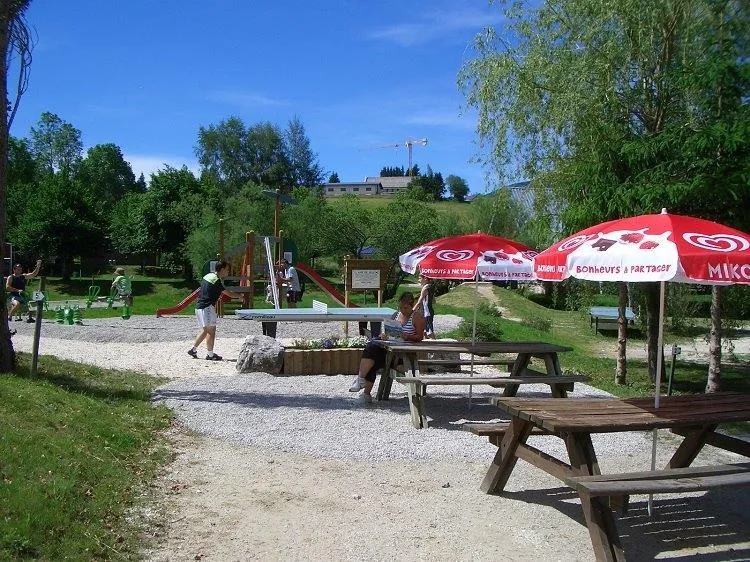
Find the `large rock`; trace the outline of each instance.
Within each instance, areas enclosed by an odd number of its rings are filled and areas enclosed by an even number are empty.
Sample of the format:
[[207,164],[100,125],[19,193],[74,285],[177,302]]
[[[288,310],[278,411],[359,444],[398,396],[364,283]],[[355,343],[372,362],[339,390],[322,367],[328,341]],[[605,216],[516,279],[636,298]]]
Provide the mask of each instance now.
[[282,368],[284,348],[273,338],[261,335],[254,335],[246,337],[242,344],[237,360],[236,367],[237,371],[241,373],[256,372],[266,372],[274,375],[279,374]]

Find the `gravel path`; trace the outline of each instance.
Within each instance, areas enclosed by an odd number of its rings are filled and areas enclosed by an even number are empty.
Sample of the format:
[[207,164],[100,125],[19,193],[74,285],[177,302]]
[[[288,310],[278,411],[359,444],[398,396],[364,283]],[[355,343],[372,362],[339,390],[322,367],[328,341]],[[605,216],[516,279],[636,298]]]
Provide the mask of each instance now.
[[[153,560],[198,559],[330,560],[343,559],[464,560],[591,560],[591,548],[577,498],[544,472],[519,462],[503,498],[481,494],[477,487],[497,448],[462,429],[464,422],[497,420],[499,411],[486,403],[490,393],[476,388],[471,407],[464,387],[441,387],[431,392],[426,405],[431,428],[418,431],[411,426],[405,391],[395,384],[391,400],[369,406],[358,403],[348,391],[349,376],[274,377],[264,373],[237,374],[234,363],[245,335],[261,333],[259,323],[228,318],[219,321],[216,350],[226,358],[222,363],[191,359],[186,352],[197,330],[193,317],[88,319],[83,326],[66,326],[44,321],[40,353],[106,367],[142,371],[169,379],[154,392],[154,399],[173,408],[181,424],[196,433],[175,435],[178,456],[160,481],[161,499],[154,512],[157,541],[143,557]],[[713,561],[728,548],[750,549],[750,535],[746,532],[719,539],[677,541],[671,534],[627,532],[628,526],[655,525],[660,521],[644,521],[643,502],[638,502],[625,522],[625,546],[633,560],[710,553]],[[641,432],[593,436],[603,472],[645,470],[649,467],[650,437]],[[669,503],[669,513],[699,514],[708,529],[717,511],[736,528],[750,529],[750,509],[726,509],[729,495],[716,493],[697,506]],[[323,337],[344,332],[341,324],[279,324],[279,339]],[[33,324],[15,322],[14,346],[21,351],[31,351]],[[708,448],[695,464],[738,461],[738,456]],[[535,438],[535,446],[566,459],[563,443],[553,438]],[[664,464],[674,450],[675,439],[662,431],[657,464]],[[454,316],[437,316],[437,332],[451,330],[460,320]],[[574,396],[601,396],[602,391],[577,383]],[[549,395],[548,387],[533,388],[529,384],[518,395]]]

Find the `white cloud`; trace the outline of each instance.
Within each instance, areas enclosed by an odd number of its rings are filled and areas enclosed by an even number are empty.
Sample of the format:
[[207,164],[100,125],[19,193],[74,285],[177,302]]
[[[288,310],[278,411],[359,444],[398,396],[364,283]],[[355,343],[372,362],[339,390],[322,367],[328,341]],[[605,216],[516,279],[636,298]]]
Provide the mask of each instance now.
[[124,159],[129,162],[137,180],[141,173],[143,173],[147,183],[150,182],[151,174],[163,169],[167,166],[180,170],[185,165],[194,175],[198,176],[200,167],[196,159],[177,156],[165,155],[154,155],[124,154]]
[[259,93],[224,90],[215,90],[207,92],[207,97],[210,101],[228,104],[243,108],[282,106],[289,105],[289,101],[272,98]]
[[[406,47],[427,43],[460,32],[477,33],[486,26],[495,25],[501,21],[502,16],[498,10],[490,11],[480,11],[475,9],[463,10],[436,10],[424,16],[421,21],[393,25],[373,30],[367,36],[372,39],[389,41],[398,45]],[[465,34],[461,34],[465,39]]]

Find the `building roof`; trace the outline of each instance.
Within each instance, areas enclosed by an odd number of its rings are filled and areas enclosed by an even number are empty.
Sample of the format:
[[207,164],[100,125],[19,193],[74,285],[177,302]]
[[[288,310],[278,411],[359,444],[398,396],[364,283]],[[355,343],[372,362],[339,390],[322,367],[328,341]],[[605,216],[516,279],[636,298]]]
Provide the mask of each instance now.
[[384,188],[406,188],[414,178],[410,176],[399,176],[391,177],[369,176],[365,178],[365,183],[379,183]]

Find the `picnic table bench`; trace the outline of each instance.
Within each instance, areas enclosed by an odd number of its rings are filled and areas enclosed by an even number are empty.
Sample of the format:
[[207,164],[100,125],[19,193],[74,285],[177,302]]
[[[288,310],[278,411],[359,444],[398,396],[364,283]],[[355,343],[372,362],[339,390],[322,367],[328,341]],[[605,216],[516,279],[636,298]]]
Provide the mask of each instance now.
[[436,366],[448,368],[461,368],[461,366],[468,365],[484,366],[491,365],[504,366],[508,368],[512,367],[516,359],[488,358],[480,357],[474,360],[466,359],[418,359],[418,363],[420,367],[425,366],[429,368],[431,366]]
[[[601,399],[497,398],[492,401],[512,416],[498,443],[498,450],[480,488],[487,493],[501,493],[505,487],[518,459],[528,462],[561,480],[579,493],[596,560],[625,560],[625,555],[612,510],[616,504],[624,505],[629,494],[644,493],[670,493],[750,485],[750,464],[722,465],[711,467],[690,467],[692,463],[707,442],[750,458],[750,442],[715,431],[724,422],[750,421],[750,395],[735,393],[715,393],[699,395],[662,397],[660,408],[655,407],[652,398],[616,399]],[[652,472],[621,473],[602,475],[591,434],[660,429],[675,429],[674,433],[684,437],[664,469]],[[551,455],[528,443],[527,439],[535,433],[535,428],[563,440],[568,453],[568,462]]]
[[[426,428],[428,423],[424,401],[427,385],[461,385],[465,386],[484,385],[503,388],[503,396],[514,396],[522,384],[548,384],[551,388],[553,397],[564,397],[573,382],[582,382],[588,379],[579,375],[574,377],[562,374],[557,353],[571,350],[570,348],[542,342],[527,341],[505,342],[453,342],[441,341],[403,342],[384,340],[376,342],[387,349],[387,354],[377,394],[378,400],[387,400],[393,380],[406,385],[412,423],[417,428]],[[511,369],[507,376],[473,376],[473,373],[460,376],[426,375],[420,374],[420,367],[431,362],[419,358],[420,353],[435,353],[449,352],[478,354],[515,354],[515,359],[511,360],[489,358],[474,360],[475,365],[485,362],[510,365]],[[532,357],[543,361],[546,373],[529,368]],[[403,376],[393,367],[399,363],[399,358],[410,367]],[[446,361],[450,364],[464,364],[465,359],[433,360]]]

